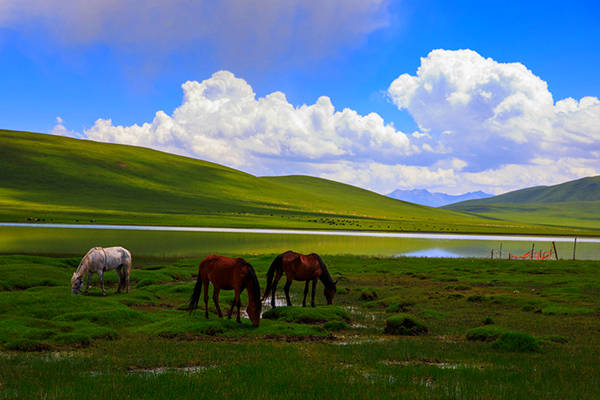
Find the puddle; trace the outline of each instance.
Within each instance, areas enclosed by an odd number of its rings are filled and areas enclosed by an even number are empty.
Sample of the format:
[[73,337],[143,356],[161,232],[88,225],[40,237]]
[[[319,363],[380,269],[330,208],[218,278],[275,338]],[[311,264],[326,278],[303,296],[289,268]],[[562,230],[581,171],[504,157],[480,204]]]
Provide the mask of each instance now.
[[364,377],[369,380],[374,381],[384,380],[388,383],[392,384],[396,382],[396,378],[390,375],[384,375],[369,373],[362,373],[363,377]]
[[346,340],[343,340],[332,343],[335,345],[339,345],[344,346],[349,345],[353,345],[369,343],[379,343],[387,341],[389,341],[389,339],[383,338],[362,338],[358,336],[354,337],[345,337]]
[[343,306],[343,308],[347,310],[350,314],[357,315],[365,317],[365,319],[370,319],[371,321],[375,321],[376,317],[374,313],[363,309],[356,306]]
[[456,363],[440,361],[432,360],[410,360],[406,361],[394,360],[383,360],[379,363],[390,366],[403,366],[407,367],[412,366],[433,366],[441,369],[454,370],[461,368],[474,368],[482,370],[486,367],[489,367],[489,365],[481,364],[472,364]]
[[216,368],[216,366],[190,366],[188,367],[161,367],[142,369],[132,369],[127,372],[130,374],[134,374],[144,376],[154,376],[159,375],[170,372],[175,372],[187,374],[196,374],[212,368]]

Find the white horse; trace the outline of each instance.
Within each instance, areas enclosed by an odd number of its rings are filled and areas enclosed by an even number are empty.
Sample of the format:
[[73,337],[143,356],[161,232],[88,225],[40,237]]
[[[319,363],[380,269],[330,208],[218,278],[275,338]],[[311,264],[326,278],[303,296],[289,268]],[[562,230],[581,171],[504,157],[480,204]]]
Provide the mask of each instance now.
[[121,289],[125,289],[128,294],[129,290],[129,279],[132,266],[132,261],[130,252],[126,249],[122,247],[111,247],[107,248],[95,247],[88,251],[81,261],[71,280],[73,294],[79,294],[83,285],[83,280],[86,273],[88,274],[87,284],[83,295],[87,294],[92,274],[98,273],[102,287],[102,295],[106,296],[106,291],[104,286],[103,275],[105,271],[111,270],[115,269],[119,277],[119,285],[117,293],[121,293]]

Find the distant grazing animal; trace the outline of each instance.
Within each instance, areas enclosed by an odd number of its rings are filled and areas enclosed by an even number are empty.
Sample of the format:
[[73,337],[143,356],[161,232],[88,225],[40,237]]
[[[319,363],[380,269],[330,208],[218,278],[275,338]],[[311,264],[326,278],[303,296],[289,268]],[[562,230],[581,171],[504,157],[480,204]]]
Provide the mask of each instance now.
[[203,285],[204,288],[205,317],[208,318],[208,292],[209,282],[214,285],[213,298],[219,317],[223,317],[219,304],[219,294],[220,290],[234,290],[234,300],[228,313],[228,318],[230,318],[234,307],[237,305],[237,322],[240,323],[240,310],[241,304],[240,299],[240,295],[243,290],[247,289],[249,303],[246,310],[251,321],[254,326],[259,326],[262,307],[260,299],[260,287],[254,270],[252,266],[242,258],[234,258],[218,255],[209,255],[200,262],[197,281],[189,303],[189,308],[190,312],[197,308]]
[[88,251],[81,261],[71,280],[73,294],[79,294],[83,285],[83,280],[86,273],[88,274],[87,284],[83,294],[87,295],[92,273],[98,273],[102,287],[102,295],[105,296],[106,292],[104,285],[103,276],[104,272],[115,269],[119,277],[119,285],[117,291],[119,294],[123,288],[129,293],[129,282],[132,265],[132,260],[130,252],[126,249],[122,247],[111,247],[107,248],[95,247]]
[[277,256],[272,263],[267,274],[267,286],[262,301],[267,298],[270,292],[272,293],[271,305],[275,309],[275,293],[279,280],[284,272],[287,279],[284,289],[288,306],[292,306],[289,294],[289,290],[293,280],[305,281],[304,296],[302,306],[306,307],[306,298],[309,288],[309,281],[312,281],[312,287],[311,306],[315,308],[315,290],[318,278],[322,281],[325,287],[324,294],[328,304],[332,304],[334,296],[336,292],[336,285],[337,281],[333,281],[325,265],[320,256],[314,253],[305,255],[291,251],[288,251]]

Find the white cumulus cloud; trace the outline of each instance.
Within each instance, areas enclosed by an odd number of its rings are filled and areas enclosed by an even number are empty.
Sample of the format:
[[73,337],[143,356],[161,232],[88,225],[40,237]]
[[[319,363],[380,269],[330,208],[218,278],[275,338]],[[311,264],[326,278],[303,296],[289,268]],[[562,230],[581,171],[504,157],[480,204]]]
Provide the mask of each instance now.
[[306,163],[319,163],[340,160],[356,162],[395,162],[405,156],[419,150],[410,144],[406,135],[385,122],[378,114],[372,113],[363,116],[350,109],[336,111],[330,99],[324,96],[319,98],[315,104],[296,107],[289,103],[282,92],[275,92],[258,99],[249,84],[227,71],[219,71],[203,82],[189,81],[182,85],[184,96],[182,104],[170,115],[162,111],[157,112],[153,121],[141,125],[115,126],[111,120],[100,119],[89,129],[84,132],[87,138],[94,140],[144,146],[221,163],[255,173],[276,173],[278,164],[291,162]]
[[500,63],[470,50],[435,50],[422,60],[416,75],[402,74],[388,87],[388,94],[398,108],[408,110],[421,129],[432,137],[427,143],[436,143],[441,151],[467,161],[467,170],[474,172],[499,168],[504,165],[529,163],[536,157],[587,157],[591,148],[600,149],[600,102],[595,97],[585,97],[579,101],[568,98],[555,103],[546,83],[521,63]]

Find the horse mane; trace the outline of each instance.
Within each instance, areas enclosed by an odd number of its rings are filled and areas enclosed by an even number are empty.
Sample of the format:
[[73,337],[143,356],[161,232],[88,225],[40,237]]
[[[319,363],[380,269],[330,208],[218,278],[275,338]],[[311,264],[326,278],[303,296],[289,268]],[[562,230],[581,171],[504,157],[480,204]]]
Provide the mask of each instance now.
[[333,286],[334,288],[335,284],[335,283],[329,273],[325,264],[319,255],[315,253],[310,254],[318,259],[318,261],[322,270],[322,272],[320,278],[324,285],[329,288]]
[[[248,298],[253,297],[256,303],[260,304],[261,300],[260,293],[260,289],[258,279],[254,270],[251,264],[244,260],[240,258],[237,259],[244,265],[248,267],[248,274],[245,279],[246,286],[249,296]],[[247,284],[250,283],[250,285]]]
[[96,250],[100,250],[103,248],[101,247],[93,247],[85,254],[78,266],[75,272],[74,277],[74,278],[77,277],[78,278],[86,273],[86,269],[85,269],[88,265],[88,259],[91,253]]

